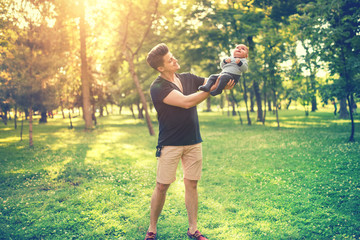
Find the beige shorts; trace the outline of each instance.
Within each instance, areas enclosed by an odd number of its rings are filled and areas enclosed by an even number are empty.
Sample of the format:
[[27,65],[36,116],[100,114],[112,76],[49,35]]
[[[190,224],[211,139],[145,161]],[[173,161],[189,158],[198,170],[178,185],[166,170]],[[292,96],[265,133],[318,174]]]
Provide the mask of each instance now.
[[165,146],[162,148],[160,157],[158,157],[157,170],[157,182],[164,184],[169,184],[173,183],[176,179],[176,173],[178,164],[180,159],[182,160],[182,166],[184,178],[191,180],[200,180],[201,176],[202,164],[202,144],[198,142],[198,144],[182,146]]

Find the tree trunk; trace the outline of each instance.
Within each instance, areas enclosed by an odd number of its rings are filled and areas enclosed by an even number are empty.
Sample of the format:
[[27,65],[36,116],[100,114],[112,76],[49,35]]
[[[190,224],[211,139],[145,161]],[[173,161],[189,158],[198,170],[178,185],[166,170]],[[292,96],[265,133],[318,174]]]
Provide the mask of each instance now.
[[47,123],[47,112],[48,111],[45,110],[41,111],[41,118],[39,119],[39,123]]
[[262,120],[263,124],[264,125],[265,125],[266,113],[266,104],[267,100],[266,87],[266,79],[264,79],[264,88],[263,86],[264,90],[263,88],[264,94],[264,111]]
[[148,112],[147,103],[143,92],[141,87],[140,82],[137,75],[135,71],[134,60],[132,54],[131,56],[128,50],[125,50],[125,56],[129,65],[130,72],[135,83],[138,93],[140,97],[141,102],[143,106],[145,113],[146,120],[149,132],[151,136],[155,135],[150,117],[149,113]]
[[232,116],[236,116],[237,115],[235,107],[235,102],[233,99],[231,102],[232,112]]
[[69,118],[70,124],[69,128],[72,129],[73,129],[73,127],[71,115],[70,110],[69,113]]
[[317,109],[318,111],[317,104],[316,96],[312,96],[311,102],[312,106],[312,110],[310,111],[315,112]]
[[129,106],[129,108],[130,110],[134,119],[136,119],[136,116],[135,116],[132,104]]
[[206,105],[207,107],[206,112],[211,112],[212,111],[211,108],[211,98],[207,98],[206,101]]
[[337,113],[337,104],[335,100],[332,102],[332,103],[334,107],[334,114],[336,117]]
[[8,116],[7,115],[7,111],[3,111],[3,115],[2,118],[5,126],[6,125],[7,125]]
[[143,110],[145,108],[141,107],[140,108],[140,103],[137,103],[138,113],[138,119],[144,119]]
[[[263,121],[263,117],[262,102],[260,90],[259,84],[255,79],[253,82],[253,87],[256,100],[257,108],[257,121]],[[264,107],[265,105],[265,109],[266,108],[266,104],[265,103]],[[265,110],[266,112],[266,109]],[[265,117],[265,114],[264,115]]]
[[237,103],[241,102],[236,100],[238,99],[236,99],[234,94],[232,90],[230,90],[231,96],[233,100],[236,104],[237,110],[237,114],[238,114],[241,125],[243,125],[242,117],[241,116],[239,104]]
[[340,100],[340,111],[339,109],[340,113],[339,118],[342,119],[347,119],[349,115],[349,113],[347,109],[346,97],[345,97],[341,99]]
[[14,128],[17,129],[17,106],[15,103],[14,109],[15,107],[14,112],[15,110],[14,121]]
[[119,115],[121,115],[123,106],[123,104],[120,104],[119,109]]
[[224,112],[226,97],[223,96],[226,96],[226,92],[225,90],[225,95],[223,94],[220,95],[220,100],[219,107],[220,105],[221,114],[224,115]]
[[352,99],[350,99],[349,94],[347,97],[349,109],[351,121],[351,134],[349,140],[349,142],[353,142],[355,141],[354,136],[355,131],[355,127],[353,115],[353,102],[350,100],[353,100],[353,97],[351,96]]
[[293,99],[289,98],[289,101],[286,105],[286,109],[288,110],[291,104],[292,100]]
[[254,103],[255,105],[254,100],[254,92],[253,88],[249,88],[250,98],[250,112],[255,112],[254,109]]
[[97,123],[97,119],[95,113],[96,113],[96,109],[95,102],[92,106],[92,111],[91,115],[93,122],[94,120],[94,124],[96,127]]
[[247,89],[245,75],[243,75],[243,80],[244,94],[244,98],[246,109],[247,115],[248,125],[251,125],[251,120],[248,108],[248,104],[247,100],[248,98],[247,93]]
[[[263,121],[264,124],[263,116],[262,103],[262,102],[260,89],[258,81],[255,79],[254,78],[253,85],[253,91],[256,99],[257,111],[257,121]],[[252,53],[248,56],[250,56],[250,60],[256,59],[255,44],[254,40],[254,36],[248,36],[247,38],[249,45],[249,52]],[[266,107],[266,103],[264,106]],[[266,111],[266,109],[264,110]]]
[[62,100],[60,106],[61,110],[63,119],[65,119],[65,116],[63,104]]
[[33,145],[33,111],[31,106],[29,109],[29,147],[31,147],[32,149]]
[[99,107],[99,117],[103,117],[104,115],[103,116],[104,111],[104,108],[101,104]]
[[271,112],[272,110],[272,104],[271,100],[268,100],[268,111]]
[[24,117],[22,117],[21,125],[20,134],[20,141],[22,141],[23,129],[23,127]]
[[317,110],[318,110],[317,105],[316,94],[315,77],[316,77],[314,73],[314,72],[313,70],[310,76],[310,85],[312,94],[311,99],[311,104],[312,106],[311,111],[314,112]]
[[278,130],[280,127],[280,126],[278,114],[278,107],[277,100],[277,96],[275,91],[273,91],[274,93],[274,101],[275,107],[274,105],[275,109],[275,111],[277,123]]
[[83,117],[85,121],[85,129],[88,130],[92,128],[93,127],[92,120],[91,112],[90,93],[90,87],[88,75],[88,70],[86,52],[86,41],[85,18],[85,11],[84,0],[80,0],[80,7],[81,11],[80,16],[80,39],[81,47],[80,51],[81,61],[81,75],[82,87],[83,113]]

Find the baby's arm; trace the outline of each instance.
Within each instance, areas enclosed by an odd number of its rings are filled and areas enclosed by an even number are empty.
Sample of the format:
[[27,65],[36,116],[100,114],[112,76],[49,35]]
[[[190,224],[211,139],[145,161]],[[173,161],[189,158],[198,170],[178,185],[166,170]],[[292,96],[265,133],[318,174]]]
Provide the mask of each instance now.
[[225,64],[226,66],[226,64],[231,62],[231,58],[230,57],[226,57],[228,58],[225,58],[221,61],[220,66],[222,70]]
[[241,72],[246,72],[248,70],[248,66],[247,59],[245,58],[236,58],[236,62],[239,67]]

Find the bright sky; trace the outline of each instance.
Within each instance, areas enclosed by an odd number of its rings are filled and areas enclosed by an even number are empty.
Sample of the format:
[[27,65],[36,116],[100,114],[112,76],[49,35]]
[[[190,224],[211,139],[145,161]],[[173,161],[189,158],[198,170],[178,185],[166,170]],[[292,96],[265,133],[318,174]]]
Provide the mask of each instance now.
[[[296,51],[297,56],[300,57],[304,56],[306,54],[305,50],[302,46],[301,44],[297,44]],[[324,69],[319,69],[316,75],[318,76],[316,77],[325,77],[328,73],[329,72],[322,70]],[[304,72],[304,75],[307,76],[309,75],[309,72]]]
[[[25,20],[26,18],[31,20],[34,23],[40,22],[42,15],[41,17],[40,9],[34,8],[32,4],[30,2],[26,1],[19,0],[15,0],[10,6],[9,10],[8,11],[8,18],[15,18],[18,25],[21,28],[28,26],[28,21]],[[55,23],[55,19],[54,19],[50,17],[46,17],[45,19],[50,27],[52,27]],[[50,9],[50,13],[51,12],[55,14],[54,9],[51,4],[49,4]]]

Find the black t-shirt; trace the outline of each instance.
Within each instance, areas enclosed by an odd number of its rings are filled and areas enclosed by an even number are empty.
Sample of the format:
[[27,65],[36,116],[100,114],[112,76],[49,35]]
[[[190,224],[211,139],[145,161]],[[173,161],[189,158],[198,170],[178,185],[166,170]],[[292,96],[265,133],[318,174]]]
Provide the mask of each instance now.
[[[163,100],[171,91],[176,90],[181,91],[175,84],[164,79],[159,76],[152,84],[150,88],[151,97],[155,108],[158,114],[159,128],[158,146],[179,146],[190,145],[202,142],[200,133],[199,124],[196,106],[188,109],[169,105],[164,103]],[[204,84],[204,78],[188,73],[184,73],[175,75],[180,79],[183,89],[183,95],[189,95],[198,91],[198,87]]]

